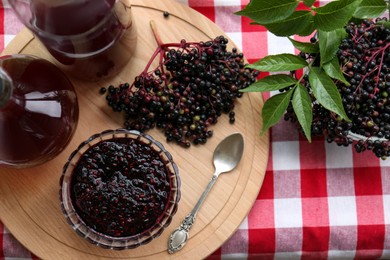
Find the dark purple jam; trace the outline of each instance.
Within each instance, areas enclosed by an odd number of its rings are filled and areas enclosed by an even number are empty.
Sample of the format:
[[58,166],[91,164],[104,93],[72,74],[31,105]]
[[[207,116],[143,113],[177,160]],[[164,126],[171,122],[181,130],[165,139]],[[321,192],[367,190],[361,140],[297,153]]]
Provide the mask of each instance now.
[[96,231],[109,236],[120,237],[137,235],[149,229],[159,222],[167,207],[170,195],[170,183],[169,172],[159,152],[145,143],[137,139],[117,138],[100,142],[88,149],[79,160],[74,170],[72,178],[72,200],[76,211],[84,222]]

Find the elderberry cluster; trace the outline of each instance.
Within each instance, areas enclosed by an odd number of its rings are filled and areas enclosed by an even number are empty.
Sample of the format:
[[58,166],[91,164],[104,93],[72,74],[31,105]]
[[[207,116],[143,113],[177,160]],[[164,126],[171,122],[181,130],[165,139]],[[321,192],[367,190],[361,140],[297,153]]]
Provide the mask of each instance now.
[[[178,44],[160,44],[147,67],[134,81],[131,85],[127,83],[120,84],[117,88],[109,85],[106,98],[113,111],[124,111],[125,115],[124,126],[128,129],[135,129],[141,131],[146,131],[156,126],[164,131],[167,141],[174,141],[186,148],[192,144],[206,144],[207,138],[211,137],[213,133],[209,126],[215,124],[222,113],[229,113],[229,120],[232,124],[235,120],[233,111],[235,104],[235,100],[244,94],[238,90],[245,88],[254,82],[259,73],[251,69],[245,68],[244,56],[234,48],[230,51],[226,50],[228,41],[224,36],[220,36],[211,41],[203,42],[187,42],[183,40]],[[159,66],[155,69],[148,72],[148,67],[155,58],[160,55]]]
[[[325,135],[328,142],[334,142],[340,145],[347,146],[353,143],[356,151],[361,152],[371,149],[378,158],[387,158],[390,154],[389,144],[390,136],[390,103],[388,99],[390,92],[390,29],[381,24],[384,19],[370,20],[364,20],[361,24],[349,23],[346,27],[347,37],[341,41],[337,55],[344,75],[350,86],[338,81],[334,81],[341,95],[344,108],[351,122],[343,121],[335,114],[327,110],[315,101],[313,103],[313,112],[312,135]],[[295,121],[296,117],[290,107],[284,119]],[[310,93],[311,88],[306,78],[305,84]]]

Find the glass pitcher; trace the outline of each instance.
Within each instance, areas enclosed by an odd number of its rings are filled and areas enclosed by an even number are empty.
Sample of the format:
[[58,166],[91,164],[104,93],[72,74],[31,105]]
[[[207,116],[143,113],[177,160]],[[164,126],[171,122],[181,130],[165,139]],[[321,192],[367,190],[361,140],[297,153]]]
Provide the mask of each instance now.
[[81,79],[94,81],[114,76],[127,64],[135,49],[137,37],[136,29],[132,19],[130,3],[126,0],[9,0],[14,11],[19,18],[35,35],[58,62],[61,69]]
[[53,64],[45,60],[30,56],[18,54],[0,57],[0,168],[4,166],[21,168],[34,166],[52,159],[63,150],[71,139],[77,126],[79,113],[76,93],[71,82],[62,71]]

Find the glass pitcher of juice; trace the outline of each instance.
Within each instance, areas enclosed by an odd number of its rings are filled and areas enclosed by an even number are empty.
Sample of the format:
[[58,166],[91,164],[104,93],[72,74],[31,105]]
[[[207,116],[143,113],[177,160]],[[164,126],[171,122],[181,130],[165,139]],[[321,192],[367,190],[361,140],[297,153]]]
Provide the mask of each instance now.
[[0,56],[0,168],[3,166],[20,168],[38,165],[52,159],[63,150],[71,139],[77,126],[79,113],[76,93],[71,82],[61,70],[48,61],[31,56],[19,55]]
[[9,0],[14,11],[19,18],[33,33],[41,42],[55,59],[61,69],[78,78],[87,80],[94,81],[114,76],[128,63],[135,49],[137,37],[136,29],[132,19],[130,3],[126,0]]

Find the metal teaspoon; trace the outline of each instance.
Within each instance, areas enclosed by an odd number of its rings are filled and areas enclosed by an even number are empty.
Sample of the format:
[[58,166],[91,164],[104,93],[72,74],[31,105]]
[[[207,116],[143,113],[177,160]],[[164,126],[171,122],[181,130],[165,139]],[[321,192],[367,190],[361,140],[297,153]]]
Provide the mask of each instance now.
[[168,252],[171,254],[182,249],[186,243],[189,238],[189,229],[191,228],[195,221],[196,216],[201,206],[209,192],[213,186],[217,179],[220,174],[228,172],[234,169],[237,165],[242,157],[244,145],[244,141],[243,136],[239,133],[234,133],[225,138],[219,143],[214,152],[213,157],[213,162],[215,171],[211,179],[202,195],[193,209],[190,214],[186,216],[180,226],[170,235],[168,243]]

